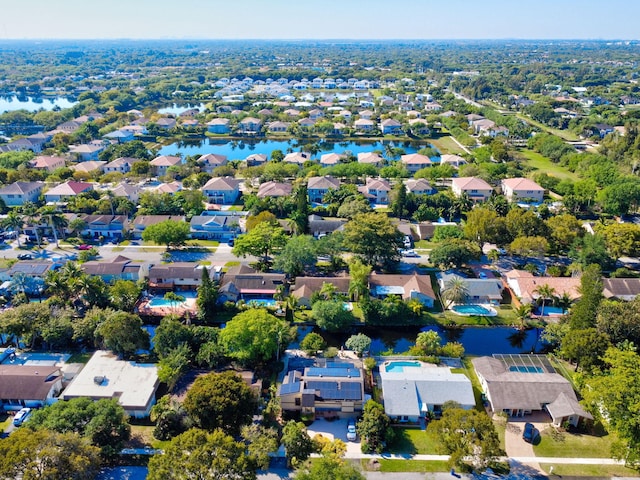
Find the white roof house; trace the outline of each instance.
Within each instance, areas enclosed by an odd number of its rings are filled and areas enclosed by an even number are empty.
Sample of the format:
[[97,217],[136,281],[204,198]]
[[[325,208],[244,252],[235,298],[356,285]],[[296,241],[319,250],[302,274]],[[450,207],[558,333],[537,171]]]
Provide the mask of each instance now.
[[133,417],[140,418],[149,416],[151,408],[155,403],[155,394],[159,384],[156,364],[140,364],[130,361],[121,360],[113,353],[103,350],[98,350],[64,391],[62,396],[64,400],[81,397],[88,397],[93,399],[116,398],[127,414]]

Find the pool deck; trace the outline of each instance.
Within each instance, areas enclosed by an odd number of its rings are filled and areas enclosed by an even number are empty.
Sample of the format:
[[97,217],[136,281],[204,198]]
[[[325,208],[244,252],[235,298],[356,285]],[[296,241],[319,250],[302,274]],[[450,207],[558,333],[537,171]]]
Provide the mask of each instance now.
[[166,316],[172,314],[182,316],[188,314],[193,316],[197,314],[196,299],[194,298],[187,298],[181,305],[173,306],[151,306],[150,304],[153,298],[146,298],[141,300],[136,307],[136,311],[141,315],[156,316]]

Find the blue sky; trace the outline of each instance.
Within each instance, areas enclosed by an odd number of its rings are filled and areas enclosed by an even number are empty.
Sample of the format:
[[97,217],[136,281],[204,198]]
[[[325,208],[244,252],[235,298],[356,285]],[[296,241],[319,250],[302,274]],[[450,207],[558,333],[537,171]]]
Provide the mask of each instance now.
[[49,38],[92,38],[263,39],[500,39],[504,38],[545,39],[635,39],[639,37],[637,20],[640,16],[640,1],[633,0],[318,0],[29,0],[3,0],[0,22],[0,39]]

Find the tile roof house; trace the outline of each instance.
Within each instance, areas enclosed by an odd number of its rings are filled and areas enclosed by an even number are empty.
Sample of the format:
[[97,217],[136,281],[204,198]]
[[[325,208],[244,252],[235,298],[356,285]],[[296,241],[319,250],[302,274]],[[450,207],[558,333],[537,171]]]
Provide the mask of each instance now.
[[64,201],[70,197],[74,197],[82,193],[93,190],[93,184],[85,182],[68,181],[52,188],[44,193],[45,202],[57,202]]
[[0,404],[5,411],[12,410],[18,410],[24,407],[35,408],[42,407],[55,402],[57,397],[62,390],[62,382],[63,376],[59,367],[44,365],[24,365],[0,364]]
[[141,192],[141,188],[139,186],[127,183],[121,183],[111,189],[112,194],[116,197],[124,197],[126,198],[135,204],[137,204]]
[[347,157],[343,154],[329,153],[327,154],[323,154],[320,158],[320,166],[325,167],[332,166],[342,162]]
[[8,207],[19,206],[23,205],[28,202],[37,202],[40,195],[45,184],[42,182],[25,182],[19,181],[11,184],[0,189],[0,197]]
[[226,155],[212,154],[205,154],[200,156],[197,162],[201,166],[202,170],[208,173],[212,173],[215,168],[226,165],[228,162]]
[[370,202],[377,204],[384,205],[389,203],[389,195],[391,188],[389,181],[382,178],[374,179],[376,178],[367,178],[365,186],[359,187],[358,189]]
[[507,283],[514,294],[524,303],[533,303],[539,298],[538,289],[542,286],[548,286],[554,290],[557,297],[566,294],[574,301],[581,297],[579,292],[581,281],[579,277],[543,277],[535,276],[529,272],[521,270],[512,270],[506,273]]
[[443,154],[440,158],[440,165],[448,164],[457,169],[461,166],[469,163],[462,157],[457,155],[449,154]]
[[105,148],[105,146],[100,144],[80,144],[82,145],[70,146],[70,152],[75,155],[80,161],[99,160],[99,155]]
[[259,119],[251,117],[246,117],[238,123],[238,131],[242,133],[253,133],[251,134],[259,133],[262,127],[262,121]]
[[309,230],[310,234],[317,238],[320,236],[325,236],[336,231],[341,231],[346,223],[346,219],[332,218],[328,219],[328,218],[312,214],[309,217]]
[[290,370],[285,376],[278,390],[278,395],[282,409],[289,412],[293,411],[318,418],[353,417],[363,410],[365,400],[364,389],[364,375],[362,370],[349,363],[327,362],[321,367],[315,366],[307,367],[301,372],[297,370]]
[[252,154],[248,156],[247,156],[245,160],[247,164],[248,167],[254,166],[261,165],[267,162],[268,160],[267,155],[263,154]]
[[226,134],[230,132],[230,120],[226,118],[216,118],[206,123],[207,129],[209,133],[220,134]]
[[371,295],[377,298],[383,298],[389,296],[398,296],[405,300],[417,299],[424,305],[429,308],[433,307],[436,297],[431,284],[431,280],[429,275],[420,275],[416,273],[411,275],[399,274],[378,274],[374,272],[369,276],[369,286]]
[[288,129],[290,125],[289,123],[280,121],[273,121],[268,124],[268,131],[274,133],[283,132],[287,132]]
[[357,132],[368,132],[373,131],[375,126],[375,122],[372,120],[363,118],[359,118],[354,122],[354,126]]
[[59,168],[63,168],[65,165],[65,158],[61,157],[53,156],[38,156],[29,162],[30,167],[39,170],[46,170],[52,172]]
[[214,204],[231,205],[236,202],[240,194],[239,186],[242,182],[242,180],[231,177],[214,177],[209,180],[201,189],[205,197],[207,202]]
[[174,194],[182,190],[182,184],[177,181],[172,181],[174,182],[162,183],[149,190],[155,194],[162,194],[166,193],[170,194]]
[[311,154],[304,152],[292,152],[285,155],[283,162],[288,163],[295,163],[301,165],[305,164],[306,162],[311,161]]
[[146,264],[133,262],[127,257],[119,256],[109,260],[91,261],[80,264],[81,269],[88,275],[101,277],[107,284],[119,280],[127,280],[135,282],[145,277],[148,269]]
[[114,354],[108,351],[97,350],[64,391],[62,397],[65,400],[82,397],[88,397],[94,399],[116,399],[128,415],[135,418],[141,418],[148,417],[152,407],[155,403],[156,392],[159,385],[157,364],[141,364],[131,361],[125,361],[120,359]]
[[209,211],[199,215],[193,216],[190,222],[192,238],[223,241],[234,239],[237,235],[241,233],[240,225],[240,220],[246,216],[248,212],[226,211]]
[[479,178],[473,177],[458,177],[452,179],[452,190],[455,196],[459,197],[465,192],[471,200],[478,202],[485,201],[489,199],[494,190],[487,182]]
[[414,153],[415,154],[402,155],[401,160],[402,164],[406,167],[407,171],[412,174],[424,168],[432,166],[433,163],[429,157],[425,155]]
[[360,152],[357,156],[358,163],[368,164],[372,164],[377,167],[380,167],[384,163],[384,159],[377,153],[373,152]]
[[613,298],[625,301],[633,301],[640,293],[640,278],[603,278],[603,294],[605,298]]
[[510,178],[501,180],[501,186],[504,196],[511,202],[518,202],[541,203],[543,200],[545,189],[532,180],[525,178]]
[[411,178],[404,181],[407,192],[416,195],[430,195],[437,192],[430,184],[427,180],[422,178],[416,179],[411,179]]
[[97,239],[101,237],[112,239],[122,238],[124,234],[124,231],[128,229],[128,220],[126,215],[113,215],[107,214],[105,215],[78,215],[86,222],[87,227],[81,232],[83,236],[86,236]]
[[182,158],[178,156],[169,156],[163,155],[155,158],[150,162],[150,166],[152,170],[156,176],[161,176],[165,175],[169,167],[182,164]]
[[404,366],[400,369],[394,366],[392,361],[388,361],[379,366],[385,412],[392,421],[417,423],[421,419],[425,419],[430,413],[441,414],[443,405],[450,400],[456,402],[464,409],[468,410],[475,407],[475,400],[471,382],[467,376],[461,373],[452,373],[450,367],[442,367],[422,362],[411,362],[414,366]]
[[108,162],[102,161],[93,160],[89,161],[82,162],[71,166],[69,168],[75,172],[83,172],[88,174],[92,174],[96,172],[102,173],[105,165]]
[[256,196],[260,198],[271,197],[280,197],[287,196],[291,195],[292,191],[292,186],[290,183],[286,183],[271,181],[260,184],[258,191]]
[[167,215],[137,215],[131,223],[133,228],[132,233],[134,238],[139,239],[141,238],[142,233],[146,227],[165,221],[169,220],[173,221],[184,222],[186,217],[185,216]]
[[315,292],[319,292],[324,284],[332,284],[336,289],[336,293],[349,297],[349,286],[351,280],[349,276],[339,276],[337,277],[296,277],[294,286],[291,289],[291,295],[297,298],[300,305],[310,307],[312,297]]
[[321,203],[324,196],[330,189],[337,190],[340,186],[340,180],[328,175],[323,176],[315,176],[308,179],[307,187],[308,195],[310,202]]
[[202,270],[208,268],[193,262],[176,262],[167,264],[152,265],[149,270],[149,288],[152,290],[175,291],[179,290],[186,291],[192,291],[202,284]]
[[136,158],[124,157],[120,157],[104,165],[104,172],[107,173],[116,172],[120,173],[125,174],[131,171],[131,166],[140,160]]
[[455,273],[445,272],[439,272],[436,275],[441,291],[445,291],[450,281],[460,279],[464,281],[467,291],[467,303],[472,304],[492,304],[496,305],[500,303],[502,299],[502,294],[504,286],[501,280],[496,278],[466,278]]
[[126,143],[132,141],[134,138],[134,134],[129,130],[122,129],[118,129],[102,136],[104,138],[111,141],[115,141],[117,143]]
[[522,417],[533,412],[546,410],[552,416],[552,422],[556,427],[568,423],[576,427],[583,420],[593,420],[592,416],[581,407],[569,381],[554,371],[545,356],[531,355],[495,355],[491,357],[479,357],[471,360],[483,391],[485,394],[493,412],[505,412],[510,416]]
[[169,117],[164,117],[157,119],[154,123],[160,128],[166,130],[170,130],[174,128],[175,128],[177,123],[175,118]]
[[390,134],[388,135],[397,135],[403,133],[402,127],[402,123],[394,119],[391,118],[380,121],[380,129],[384,135]]
[[280,289],[284,288],[286,277],[284,274],[259,272],[246,265],[239,265],[241,266],[232,267],[225,273],[220,284],[219,293],[219,302],[243,300],[249,302],[253,299],[259,299],[272,298]]

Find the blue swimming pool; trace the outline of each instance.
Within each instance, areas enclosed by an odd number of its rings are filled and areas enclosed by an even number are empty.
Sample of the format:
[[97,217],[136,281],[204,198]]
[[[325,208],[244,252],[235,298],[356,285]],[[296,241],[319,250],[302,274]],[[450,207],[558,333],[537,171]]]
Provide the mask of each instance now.
[[468,315],[485,316],[489,316],[496,315],[492,311],[486,308],[481,305],[471,304],[466,305],[455,305],[451,308],[454,312],[460,315]]
[[389,361],[385,366],[385,372],[390,373],[400,373],[404,372],[404,367],[420,367],[421,363],[417,361]]
[[567,313],[563,308],[559,307],[551,306],[545,306],[543,310],[540,306],[537,306],[533,312],[535,315],[552,316],[559,315],[563,315]]
[[64,363],[70,358],[71,354],[45,353],[17,353],[9,355],[0,363],[7,365],[54,365],[57,363]]
[[544,373],[544,369],[540,367],[532,366],[510,366],[508,370],[512,372],[529,373]]
[[148,303],[148,307],[155,308],[174,308],[183,307],[187,305],[187,300],[195,298],[195,294],[188,292],[178,292],[178,294],[186,299],[182,302],[172,302],[168,300],[163,297],[157,296],[152,297]]
[[262,307],[266,307],[275,308],[277,305],[277,301],[273,299],[249,299],[245,301],[248,306]]

